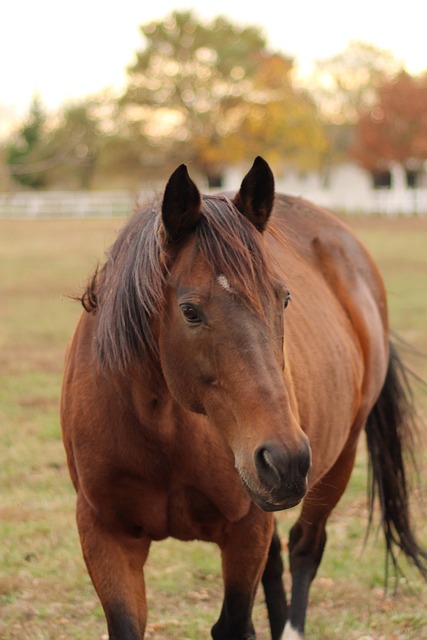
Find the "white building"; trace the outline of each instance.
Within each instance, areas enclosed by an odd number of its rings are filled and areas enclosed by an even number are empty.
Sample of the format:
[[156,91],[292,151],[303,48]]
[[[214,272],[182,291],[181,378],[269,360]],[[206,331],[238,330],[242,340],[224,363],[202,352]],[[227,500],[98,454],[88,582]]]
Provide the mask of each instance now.
[[[374,186],[374,181],[372,175],[355,164],[349,162],[332,168],[329,172],[327,179],[319,172],[313,172],[301,173],[296,170],[285,169],[281,175],[276,172],[276,190],[287,194],[300,196],[317,204],[339,212],[368,214],[377,213],[389,215],[427,215],[427,185],[414,187],[410,185],[411,181],[401,165],[396,164],[385,175],[383,186]],[[239,185],[245,172],[242,166],[229,167],[225,174],[223,190],[233,190]]]

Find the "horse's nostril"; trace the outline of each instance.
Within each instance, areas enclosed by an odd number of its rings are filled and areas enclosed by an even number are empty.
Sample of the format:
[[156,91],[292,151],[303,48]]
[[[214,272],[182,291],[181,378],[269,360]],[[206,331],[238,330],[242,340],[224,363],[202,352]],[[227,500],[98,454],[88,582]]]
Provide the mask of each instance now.
[[264,445],[258,449],[255,455],[255,463],[259,476],[263,483],[272,488],[280,487],[283,481],[283,472],[286,466],[286,462],[284,454],[271,447]]
[[259,452],[259,460],[264,472],[273,480],[272,487],[275,484],[280,485],[281,481],[281,475],[279,471],[276,467],[274,463],[272,454],[266,447]]

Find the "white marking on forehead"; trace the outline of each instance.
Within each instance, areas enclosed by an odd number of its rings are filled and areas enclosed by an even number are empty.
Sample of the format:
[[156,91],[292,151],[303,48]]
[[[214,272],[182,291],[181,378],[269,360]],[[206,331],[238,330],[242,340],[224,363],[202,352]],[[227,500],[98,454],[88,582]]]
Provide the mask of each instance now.
[[303,640],[303,636],[295,629],[291,626],[289,620],[286,624],[284,631],[281,637],[281,640]]
[[232,287],[231,287],[229,282],[225,276],[223,275],[219,275],[217,279],[218,284],[224,289],[228,292],[231,293],[233,292]]

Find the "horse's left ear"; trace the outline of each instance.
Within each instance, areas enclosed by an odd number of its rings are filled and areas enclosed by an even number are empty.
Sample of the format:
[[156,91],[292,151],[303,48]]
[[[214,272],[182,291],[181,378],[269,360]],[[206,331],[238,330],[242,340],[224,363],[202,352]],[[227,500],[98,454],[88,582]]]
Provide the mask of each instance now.
[[162,220],[168,242],[178,242],[184,240],[194,229],[199,221],[201,209],[201,198],[200,193],[197,187],[191,179],[185,165],[181,164],[170,177],[165,189],[162,205]]
[[243,180],[239,191],[234,198],[233,202],[237,209],[250,220],[259,231],[264,232],[273,207],[274,201],[274,177],[269,165],[262,157],[258,156],[255,160],[252,167]]

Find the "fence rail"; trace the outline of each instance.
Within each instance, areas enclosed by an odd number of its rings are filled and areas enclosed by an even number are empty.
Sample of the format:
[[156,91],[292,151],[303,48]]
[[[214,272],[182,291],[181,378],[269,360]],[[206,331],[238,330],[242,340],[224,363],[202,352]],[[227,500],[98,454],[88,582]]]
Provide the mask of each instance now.
[[[123,191],[99,192],[69,192],[19,192],[0,194],[0,219],[84,218],[127,217],[134,211],[137,201],[141,202],[145,196]],[[427,215],[427,189],[414,189],[403,192],[388,190],[373,190],[369,193],[359,194],[348,192],[336,192],[326,189],[315,189],[300,192],[306,199],[337,212],[391,215]],[[282,190],[279,183],[278,192]]]
[[331,190],[325,189],[310,192],[309,196],[303,195],[309,200],[319,205],[330,209],[334,211],[352,214],[378,214],[386,216],[411,216],[415,215],[422,216],[427,215],[427,189],[408,189],[404,190],[382,189],[372,189],[366,192],[355,193],[350,190],[338,192]]
[[0,194],[0,218],[24,218],[28,219],[47,218],[63,218],[122,217],[127,216],[133,211],[136,200],[135,194],[113,191],[111,192],[20,192]]

